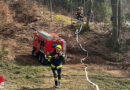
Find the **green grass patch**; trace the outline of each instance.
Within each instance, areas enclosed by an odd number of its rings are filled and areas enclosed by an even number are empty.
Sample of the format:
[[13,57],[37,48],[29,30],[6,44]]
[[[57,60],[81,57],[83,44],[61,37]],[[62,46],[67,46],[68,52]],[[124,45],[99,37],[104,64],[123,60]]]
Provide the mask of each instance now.
[[[36,66],[21,66],[16,64],[15,61],[5,61],[1,60],[0,65],[1,66],[0,69],[1,67],[2,76],[4,76],[4,78],[7,83],[5,87],[5,88],[9,89],[8,88],[16,87],[14,88],[20,89],[21,87],[25,87],[30,86],[31,88],[36,87],[38,87],[45,83],[44,77],[45,78],[47,76],[45,72],[49,70],[47,69],[50,67],[43,67],[42,65]],[[11,85],[7,84],[9,83],[13,83]]]
[[3,48],[0,48],[0,59],[3,59],[1,58],[8,55],[8,51],[5,50],[5,47],[1,47]]
[[82,29],[80,33],[81,34],[83,34],[81,35],[88,33],[86,34],[93,32],[91,29],[92,25],[92,24],[89,25],[89,29],[87,26],[85,22],[77,22],[79,23],[75,23],[71,25],[71,29],[75,32],[75,30],[78,30],[76,29],[80,30],[82,24]]
[[129,90],[130,88],[130,80],[125,79],[127,78],[113,76],[113,75],[101,72],[91,72],[93,73],[89,73],[89,76],[92,81],[99,85],[100,90],[118,90],[116,89],[121,90]]
[[60,20],[67,24],[71,24],[71,18],[61,15],[55,15],[54,18],[55,16],[56,20]]
[[[50,67],[46,66],[38,65],[40,66],[32,65],[23,65],[23,66],[16,63],[16,61],[5,61],[1,60],[0,65],[0,67],[1,75],[4,76],[5,84],[6,84],[5,89],[10,89],[14,90],[18,89],[23,90],[33,90],[31,89],[38,90],[53,90],[54,88],[54,82],[52,73],[50,69]],[[87,80],[86,81],[85,72],[80,67],[78,68],[72,68],[71,66],[69,69],[67,65],[67,68],[64,68],[63,66],[63,70],[62,74],[63,74],[61,82],[61,89],[59,90],[83,90],[87,89],[88,90],[93,90],[96,88],[89,84]],[[89,78],[94,82],[99,85],[100,90],[130,90],[130,80],[128,80],[125,78],[117,77],[110,74],[98,71],[88,71]]]

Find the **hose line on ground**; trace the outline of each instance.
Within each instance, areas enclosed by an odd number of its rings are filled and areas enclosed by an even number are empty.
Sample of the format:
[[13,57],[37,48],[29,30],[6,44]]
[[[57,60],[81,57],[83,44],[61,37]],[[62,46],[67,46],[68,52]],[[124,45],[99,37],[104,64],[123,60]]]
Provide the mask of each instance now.
[[76,40],[82,50],[87,53],[86,57],[82,58],[81,60],[81,64],[82,64],[86,67],[84,68],[85,72],[87,81],[95,87],[96,87],[96,90],[99,90],[99,86],[91,81],[88,76],[87,67],[87,65],[82,61],[85,61],[88,57],[88,50],[85,49],[79,41],[79,34],[82,30],[82,26],[83,27],[81,23],[81,26],[79,30],[77,28],[75,32],[76,36]]

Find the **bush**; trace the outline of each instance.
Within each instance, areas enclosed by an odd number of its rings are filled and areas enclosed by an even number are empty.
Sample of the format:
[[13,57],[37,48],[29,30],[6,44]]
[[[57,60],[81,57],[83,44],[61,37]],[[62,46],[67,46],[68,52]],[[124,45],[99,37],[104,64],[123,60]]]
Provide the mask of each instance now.
[[0,1],[0,28],[2,28],[5,24],[13,22],[13,18],[9,9],[8,3],[7,5],[4,1]]
[[1,49],[0,47],[0,59],[3,59],[6,55],[7,57],[8,53],[3,46]]
[[37,15],[36,8],[37,6],[35,2],[28,0],[19,0],[15,2],[12,3],[14,4],[10,4],[10,7],[13,12],[14,10],[15,15],[14,16],[14,20],[19,21],[17,22],[22,22],[27,24],[32,22],[37,21]]

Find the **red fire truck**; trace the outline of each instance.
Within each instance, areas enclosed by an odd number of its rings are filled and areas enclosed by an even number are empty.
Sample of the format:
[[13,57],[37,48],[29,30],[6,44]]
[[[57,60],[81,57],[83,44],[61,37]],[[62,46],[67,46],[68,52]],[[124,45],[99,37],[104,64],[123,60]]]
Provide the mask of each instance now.
[[36,33],[35,32],[35,37],[33,42],[33,46],[32,55],[36,57],[38,57],[39,61],[43,64],[47,64],[48,62],[48,60],[47,59],[49,54],[53,51],[54,51],[54,50],[56,46],[57,45],[61,45],[62,47],[63,54],[64,52],[66,55],[66,41],[58,36],[59,35],[56,35],[52,33],[50,34],[43,31],[41,31]]

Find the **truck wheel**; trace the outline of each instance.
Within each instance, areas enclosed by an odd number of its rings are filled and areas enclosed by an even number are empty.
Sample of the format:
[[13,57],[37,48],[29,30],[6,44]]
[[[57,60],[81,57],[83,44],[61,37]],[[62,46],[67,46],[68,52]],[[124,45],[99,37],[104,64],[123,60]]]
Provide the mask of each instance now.
[[37,56],[36,49],[33,49],[32,52],[32,56],[36,57]]
[[41,56],[42,58],[41,54],[42,55],[40,52],[38,58],[39,62],[41,62]]
[[41,59],[41,63],[44,64],[45,64],[45,58],[43,54],[42,53]]
[[46,65],[48,64],[48,62],[45,58],[44,54],[42,54],[41,57],[41,62],[40,60],[41,64]]

